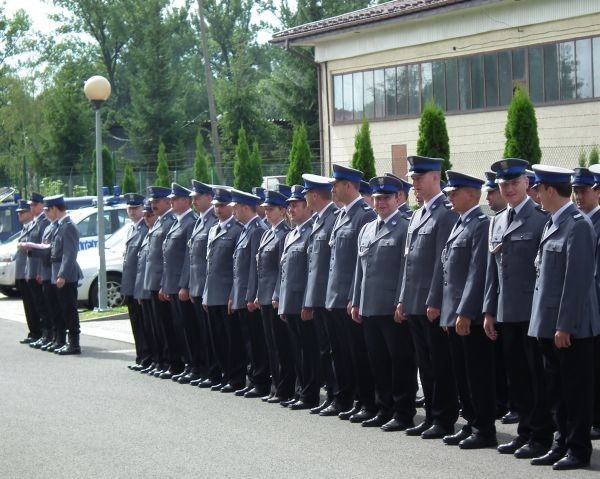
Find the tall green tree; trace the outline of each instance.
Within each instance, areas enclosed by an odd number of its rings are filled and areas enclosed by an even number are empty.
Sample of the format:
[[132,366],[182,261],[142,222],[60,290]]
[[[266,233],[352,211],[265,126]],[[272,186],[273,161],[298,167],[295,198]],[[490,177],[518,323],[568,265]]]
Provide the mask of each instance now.
[[[111,194],[115,183],[115,167],[113,155],[112,155],[107,146],[102,146],[102,164],[103,182],[103,186],[108,187]],[[89,190],[96,192],[96,188],[97,184],[96,179],[96,152],[94,149],[93,154],[93,160],[90,162],[91,170]]]
[[262,160],[260,152],[258,143],[254,142],[252,151],[250,157],[250,164],[252,177],[251,178],[252,186],[260,186],[262,183]]
[[242,127],[239,131],[237,137],[238,138],[237,142],[234,166],[234,187],[239,190],[249,192],[253,186],[256,186],[252,178],[253,177],[249,146],[248,145],[245,129]]
[[442,165],[442,179],[446,180],[445,172],[451,168],[449,139],[444,114],[440,107],[430,100],[425,106],[422,112],[419,127],[419,135],[417,143],[417,155],[435,158],[442,158],[444,161]]
[[599,151],[597,146],[594,146],[590,152],[588,162],[588,166],[594,165],[599,163],[600,156]]
[[351,163],[351,167],[360,170],[364,175],[365,181],[376,176],[375,162],[370,133],[369,123],[365,117],[355,137],[355,149]]
[[155,185],[157,186],[170,187],[171,185],[169,171],[168,167],[166,149],[165,144],[161,141],[159,145],[157,157],[157,164]]
[[537,127],[537,121],[533,104],[525,91],[521,88],[517,87],[514,93],[508,112],[507,122],[505,128],[505,134],[506,140],[504,154],[504,158],[520,158],[529,161],[530,165],[537,164],[540,162],[542,154],[539,142]]
[[307,131],[305,126],[302,124],[295,128],[292,143],[292,147],[290,153],[289,164],[286,181],[288,185],[302,184],[302,173],[312,173],[311,153],[307,137]]
[[199,132],[196,138],[196,147],[194,165],[194,179],[206,183],[211,183],[211,178],[209,172],[209,164],[206,152],[204,148],[202,135]]
[[122,184],[122,189],[123,193],[129,193],[138,192],[136,182],[132,167],[130,163],[126,163],[124,169]]

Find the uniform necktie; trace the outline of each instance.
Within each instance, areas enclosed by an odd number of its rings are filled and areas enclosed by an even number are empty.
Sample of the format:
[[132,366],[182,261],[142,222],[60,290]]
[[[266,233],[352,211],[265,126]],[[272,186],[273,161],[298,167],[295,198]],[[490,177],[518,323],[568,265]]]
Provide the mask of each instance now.
[[515,211],[513,208],[509,208],[508,213],[508,225],[509,225],[513,222],[515,215]]
[[459,228],[462,223],[462,218],[459,217],[459,218],[454,227],[452,233],[453,233]]
[[383,220],[379,220],[377,224],[377,233],[382,229],[385,224],[385,221]]
[[216,232],[215,236],[218,236],[221,231],[221,225],[219,225],[221,224],[217,225]]

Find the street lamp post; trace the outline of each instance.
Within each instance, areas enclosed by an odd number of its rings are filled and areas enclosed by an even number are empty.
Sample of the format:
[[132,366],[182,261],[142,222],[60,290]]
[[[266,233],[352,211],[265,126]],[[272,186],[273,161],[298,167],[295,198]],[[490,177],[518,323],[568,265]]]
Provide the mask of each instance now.
[[84,83],[84,92],[86,96],[91,102],[95,112],[96,157],[97,207],[98,205],[97,218],[98,246],[99,254],[98,297],[98,311],[106,311],[109,309],[107,305],[105,249],[104,206],[103,181],[102,148],[101,125],[101,108],[104,102],[110,97],[111,91],[111,86],[108,80],[101,76],[93,76]]

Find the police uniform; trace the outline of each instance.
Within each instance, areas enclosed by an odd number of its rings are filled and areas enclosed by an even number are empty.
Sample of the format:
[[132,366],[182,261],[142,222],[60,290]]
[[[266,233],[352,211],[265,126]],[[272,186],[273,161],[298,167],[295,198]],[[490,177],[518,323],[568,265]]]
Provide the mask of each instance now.
[[[590,430],[592,423],[593,344],[594,336],[600,335],[600,319],[598,315],[598,302],[594,281],[594,255],[596,247],[596,238],[591,222],[565,198],[564,206],[553,212],[541,239],[536,263],[538,272],[533,299],[531,319],[528,334],[538,339],[544,358],[544,367],[549,383],[549,395],[558,430],[552,448],[546,456],[532,460],[534,464],[553,464],[553,469],[572,469],[586,466],[589,462],[591,451]],[[536,186],[542,184],[546,186],[568,185],[573,170],[543,165],[533,165],[536,176]],[[570,346],[558,348],[555,343],[560,337],[560,333],[570,335]]]
[[[265,200],[266,189],[262,187],[253,187],[251,191],[253,195],[257,196],[259,199],[259,204],[261,207]],[[263,210],[263,213],[261,218],[261,222],[264,229],[267,230],[271,228],[271,226],[268,222]],[[259,211],[258,213],[260,217],[261,215]]]
[[[467,423],[460,433],[451,435],[445,439],[446,444],[457,445],[463,449],[478,449],[497,445],[495,425],[495,378],[493,373],[494,363],[494,344],[486,335],[483,328],[483,301],[487,263],[489,219],[482,211],[478,204],[466,211],[462,212],[446,241],[441,257],[443,272],[443,291],[440,322],[440,327],[447,328],[455,378],[462,406],[463,416]],[[484,181],[468,175],[452,171],[447,171],[448,182],[445,193],[462,188],[468,188],[480,191]],[[459,335],[457,317],[463,317],[470,322],[468,335]]]
[[[353,422],[361,422],[375,415],[375,398],[373,377],[368,360],[362,325],[355,323],[347,313],[347,307],[352,298],[353,290],[353,279],[357,255],[357,239],[361,226],[374,220],[377,215],[362,198],[358,197],[351,203],[343,207],[338,215],[332,231],[329,243],[331,249],[330,268],[326,296],[326,307],[331,310],[331,320],[328,324],[335,372],[338,381],[339,391],[337,399],[342,405],[347,406],[354,416]],[[362,178],[362,172],[339,165],[333,165],[333,181],[348,181],[357,185]],[[356,407],[352,408],[354,398],[358,400]]]
[[[267,402],[274,403],[288,400],[294,395],[295,377],[294,366],[289,337],[285,323],[281,320],[272,305],[272,300],[279,272],[279,267],[285,239],[290,229],[283,218],[280,223],[272,226],[262,234],[257,253],[257,267],[258,281],[256,298],[260,306],[272,380],[271,397]],[[286,208],[286,197],[279,192],[267,190],[262,207],[277,206]]]
[[[600,335],[595,339],[594,350],[594,404],[593,425],[591,433],[591,439],[596,440],[600,439]],[[600,211],[596,210],[596,212],[590,217],[598,238],[596,257],[597,266],[595,274],[598,294],[600,298]],[[600,189],[600,165],[590,165],[589,169],[594,178],[594,190]]]
[[408,205],[408,196],[412,185],[408,182],[397,176],[391,173],[385,173],[383,177],[390,177],[394,178],[399,181],[401,186],[401,190],[403,191],[407,201],[401,204],[398,209],[403,217],[409,221],[413,214],[412,208]]
[[[534,261],[545,224],[548,218],[543,209],[526,195],[523,202],[514,208],[509,207],[497,213],[490,221],[489,247],[483,312],[493,316],[500,332],[502,352],[501,359],[505,365],[510,386],[511,403],[519,415],[516,438],[509,443],[498,446],[499,453],[514,454],[521,458],[533,457],[541,449],[545,452],[551,443],[553,426],[547,402],[541,355],[537,343],[527,335],[531,313],[531,307],[536,276]],[[515,179],[526,174],[527,161],[518,159],[506,159],[494,163],[491,167],[500,182]]]
[[[136,350],[136,365],[129,368],[140,371],[151,364],[151,351],[149,347],[148,338],[149,332],[145,326],[142,308],[139,302],[134,299],[134,293],[136,277],[138,268],[137,265],[139,252],[148,230],[143,218],[142,218],[135,224],[131,224],[126,238],[123,262],[121,284],[121,293],[127,306]],[[128,193],[124,195],[124,200],[128,207],[142,208],[144,200],[144,196],[133,193]]]
[[[256,298],[258,278],[257,273],[257,254],[261,238],[265,230],[264,224],[261,218],[256,215],[244,227],[236,243],[233,260],[233,267],[232,308],[238,318],[248,353],[250,365],[248,377],[249,385],[236,394],[249,398],[262,397],[269,394],[271,380],[268,355],[260,309],[249,311],[247,307],[248,303],[254,303]],[[233,189],[232,194],[232,203],[244,204],[253,207],[259,206],[260,198],[254,195]]]
[[[356,266],[352,304],[358,311],[362,321],[367,349],[375,384],[377,415],[361,424],[366,427],[380,427],[385,426],[383,430],[403,430],[414,425],[413,420],[415,413],[415,397],[417,390],[417,372],[413,346],[408,324],[394,321],[394,314],[400,291],[402,274],[404,266],[404,247],[408,225],[408,221],[398,210],[385,218],[378,218],[362,227],[358,237],[358,255]],[[371,179],[370,186],[374,197],[382,195],[396,195],[402,187],[402,182],[392,177],[379,176]]]
[[[245,386],[246,376],[246,360],[242,335],[236,316],[228,314],[228,303],[231,298],[233,283],[233,256],[236,244],[243,229],[242,225],[232,216],[225,221],[216,223],[210,230],[208,238],[207,252],[206,280],[203,295],[203,304],[207,305],[209,324],[209,334],[220,370],[221,381],[210,388],[214,390],[220,390],[224,392],[233,392]],[[231,194],[228,189],[221,187],[213,188],[214,194],[213,204],[228,204],[231,200]]]
[[[442,191],[415,212],[410,220],[405,249],[405,266],[401,291],[399,301],[408,320],[414,342],[420,377],[425,399],[425,421],[418,426],[407,431],[408,435],[420,435],[433,425],[445,431],[452,429],[458,417],[458,404],[447,335],[439,326],[439,318],[429,322],[426,313],[428,307],[441,309],[443,287],[441,254],[450,233],[458,218],[453,212]],[[411,176],[441,170],[443,160],[432,158],[413,156],[408,158]],[[440,431],[433,437],[439,437],[444,432]]]

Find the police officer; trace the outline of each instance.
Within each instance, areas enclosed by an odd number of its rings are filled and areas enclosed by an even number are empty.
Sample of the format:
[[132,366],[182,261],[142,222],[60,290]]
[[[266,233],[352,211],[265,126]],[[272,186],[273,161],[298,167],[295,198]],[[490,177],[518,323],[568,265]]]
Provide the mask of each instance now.
[[[594,354],[594,382],[595,386],[594,397],[594,413],[593,424],[591,432],[591,440],[600,440],[600,336],[595,339]],[[594,183],[593,187],[595,191],[600,192],[600,165],[592,165],[588,168],[594,176]],[[598,235],[598,247],[600,250],[600,233],[597,228],[600,226],[600,222],[593,221],[599,216],[594,208],[590,217]],[[597,264],[600,262],[600,251],[597,249],[596,256],[597,262],[596,279],[597,283],[600,282],[600,265]],[[600,283],[597,288],[600,296]]]
[[497,213],[506,208],[506,201],[500,193],[499,187],[496,181],[496,173],[493,171],[485,171],[484,174],[486,179],[485,183],[483,187],[483,191],[486,192],[486,201],[490,209],[495,213]]
[[593,369],[593,338],[600,333],[600,320],[594,278],[594,262],[590,260],[596,251],[596,237],[591,223],[570,201],[571,190],[570,181],[572,170],[544,165],[534,165],[536,185],[543,208],[551,214],[540,243],[536,264],[538,273],[533,299],[531,319],[528,334],[538,340],[544,359],[544,370],[548,377],[549,395],[558,430],[552,446],[546,455],[530,460],[533,465],[552,465],[555,470],[577,469],[588,466],[592,449],[590,438],[590,430],[592,423]]
[[339,211],[332,200],[332,186],[329,178],[311,174],[303,174],[304,186],[303,192],[309,209],[314,212],[312,229],[309,236],[308,255],[308,274],[301,315],[301,320],[313,320],[319,344],[321,381],[327,386],[327,395],[324,401],[318,406],[310,410],[311,414],[319,414],[323,416],[336,416],[347,409],[345,405],[335,400],[339,391],[333,368],[331,352],[331,343],[329,337],[328,324],[331,320],[331,314],[325,307],[326,293],[331,252],[329,244],[332,229]]
[[490,219],[489,248],[483,311],[485,315],[484,327],[489,338],[496,342],[502,335],[502,357],[508,377],[511,399],[518,414],[517,438],[497,448],[501,454],[513,454],[518,458],[532,458],[544,454],[552,440],[553,426],[547,402],[541,354],[536,342],[527,335],[531,313],[531,306],[536,276],[534,261],[547,217],[546,213],[527,194],[529,181],[526,175],[527,161],[519,159],[505,159],[490,165],[496,176],[500,191],[509,206]]
[[401,188],[398,192],[398,200],[400,204],[398,208],[404,218],[408,220],[412,217],[413,211],[409,203],[409,195],[412,185],[408,182],[391,173],[385,173],[384,176],[392,177],[399,181],[401,185]]
[[281,404],[292,410],[301,410],[315,408],[319,403],[320,390],[319,355],[319,346],[313,321],[309,319],[303,320],[301,316],[304,293],[306,287],[308,263],[307,258],[307,252],[309,236],[312,229],[312,214],[304,199],[303,186],[293,185],[291,197],[287,199],[289,215],[294,227],[286,236],[280,264],[278,283],[274,291],[272,306],[276,308],[281,319],[286,322],[290,336],[297,380],[299,386],[298,397],[288,402]]
[[278,403],[286,401],[293,397],[295,384],[295,373],[289,337],[285,323],[280,319],[272,304],[272,300],[279,272],[279,267],[285,238],[291,228],[285,223],[286,209],[286,197],[277,191],[265,190],[265,202],[261,205],[265,211],[266,219],[271,226],[262,235],[257,253],[257,266],[258,280],[257,295],[255,303],[260,306],[272,380],[270,392],[265,401],[269,403]]
[[200,378],[189,381],[192,386],[197,385],[202,388],[208,388],[220,383],[219,369],[208,333],[208,317],[202,306],[202,295],[204,290],[206,278],[206,257],[209,231],[218,221],[214,211],[214,207],[211,203],[213,196],[212,187],[196,180],[192,180],[192,189],[190,194],[195,210],[199,215],[187,245],[187,251],[189,267],[183,270],[181,280],[182,288],[188,288],[195,315],[188,320],[195,322],[199,333],[200,343],[198,352],[200,364]]
[[588,216],[594,227],[596,235],[600,235],[600,208],[599,204],[600,194],[600,188],[594,188],[595,182],[594,176],[589,169],[581,167],[576,167],[574,171],[571,181],[575,203],[578,209]]
[[127,214],[132,223],[129,228],[125,244],[121,284],[121,293],[127,306],[136,350],[136,357],[135,364],[127,366],[132,370],[140,371],[151,365],[151,354],[148,341],[148,333],[144,319],[141,304],[134,298],[135,282],[138,269],[137,265],[139,252],[148,230],[143,218],[143,208],[144,196],[134,193],[126,193],[123,197],[127,206]]
[[251,191],[253,195],[257,196],[259,199],[259,203],[256,207],[256,213],[261,219],[265,230],[267,230],[271,227],[266,217],[265,211],[265,207],[263,205],[265,201],[266,189],[262,187],[253,187]]
[[404,250],[408,221],[398,209],[400,199],[398,193],[402,188],[402,181],[390,176],[381,176],[370,179],[377,219],[363,226],[358,237],[358,254],[354,282],[352,319],[363,326],[369,358],[374,377],[378,411],[375,417],[362,423],[362,427],[380,427],[385,431],[399,431],[414,426],[415,404],[415,395],[417,391],[417,373],[413,346],[408,324],[394,322],[394,314],[401,287],[402,271],[404,267]]
[[[334,199],[343,205],[334,225],[329,243],[331,250],[330,269],[326,297],[326,307],[332,312],[330,324],[330,338],[335,371],[338,382],[339,392],[337,399],[340,405],[349,408],[340,414],[339,418],[357,423],[370,419],[376,415],[373,378],[368,361],[362,325],[353,321],[350,315],[351,302],[353,291],[352,285],[357,255],[357,239],[361,226],[375,219],[376,214],[360,195],[359,188],[363,173],[355,169],[338,165],[333,165],[332,191]],[[359,401],[353,405],[355,398]]]
[[535,174],[532,170],[528,169],[526,171],[526,175],[528,179],[529,185],[527,192],[528,196],[537,204],[541,204],[540,202],[539,195],[537,189],[533,186],[535,186]]
[[457,445],[462,449],[478,449],[497,446],[495,424],[495,396],[494,351],[493,343],[484,333],[482,307],[487,261],[489,218],[481,210],[479,203],[483,181],[469,175],[447,170],[448,183],[445,190],[452,205],[452,210],[460,215],[445,244],[441,258],[443,269],[443,297],[441,310],[440,325],[448,331],[453,366],[464,418],[468,422],[459,433],[445,436],[443,441],[449,445]]
[[212,201],[218,221],[210,230],[208,238],[207,251],[206,282],[202,296],[203,306],[208,315],[209,323],[209,334],[220,370],[220,382],[212,386],[210,390],[231,393],[243,388],[246,382],[246,358],[242,334],[237,317],[234,317],[229,302],[232,294],[233,280],[233,257],[237,241],[244,227],[233,216],[230,204],[232,197],[229,189],[222,187],[213,187],[214,197]]
[[371,208],[373,207],[373,203],[372,192],[370,187],[368,181],[362,180],[360,182],[359,191],[363,199]]
[[439,185],[443,159],[412,156],[408,158],[410,166],[409,174],[417,197],[422,199],[423,205],[414,214],[410,220],[405,249],[406,260],[402,287],[395,317],[400,321],[408,320],[415,347],[420,377],[425,399],[425,421],[406,431],[407,435],[420,436],[425,439],[436,439],[453,434],[455,423],[458,417],[458,404],[447,335],[439,326],[439,321],[443,288],[441,254],[447,239],[459,216],[451,210]]

